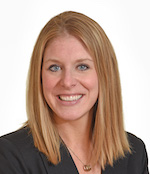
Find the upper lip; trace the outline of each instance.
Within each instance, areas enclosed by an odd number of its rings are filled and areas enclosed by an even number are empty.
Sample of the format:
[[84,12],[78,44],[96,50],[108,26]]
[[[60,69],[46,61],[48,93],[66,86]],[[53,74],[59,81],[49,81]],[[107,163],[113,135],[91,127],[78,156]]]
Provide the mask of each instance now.
[[64,93],[66,94],[63,93],[62,94],[58,94],[58,96],[70,96],[81,95],[85,95],[81,93],[76,93],[70,94],[66,93],[68,94]]
[[78,100],[84,95],[82,94],[78,94],[74,95],[61,95],[57,96],[59,97],[59,99],[66,101],[73,101]]

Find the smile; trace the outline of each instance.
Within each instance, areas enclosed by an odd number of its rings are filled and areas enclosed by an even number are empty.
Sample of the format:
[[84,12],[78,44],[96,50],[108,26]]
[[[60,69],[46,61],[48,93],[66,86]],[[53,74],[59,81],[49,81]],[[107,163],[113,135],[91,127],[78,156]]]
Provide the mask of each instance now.
[[72,95],[68,96],[60,95],[59,98],[60,100],[65,101],[76,101],[80,99],[83,95]]

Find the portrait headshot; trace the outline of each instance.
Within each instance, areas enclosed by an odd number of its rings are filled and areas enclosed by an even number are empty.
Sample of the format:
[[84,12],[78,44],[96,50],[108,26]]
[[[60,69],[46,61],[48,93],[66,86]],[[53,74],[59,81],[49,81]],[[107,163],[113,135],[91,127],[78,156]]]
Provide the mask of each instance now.
[[142,1],[120,1],[116,0],[85,1],[81,2],[77,0],[72,2],[67,0],[51,2],[47,0],[42,1],[22,2],[16,0],[9,3],[9,8],[6,2],[2,3],[1,8],[1,39],[0,43],[1,51],[1,88],[0,135],[0,174],[112,174],[149,174],[150,138],[149,134],[150,130],[149,126],[150,114],[149,108],[150,88],[149,70],[150,60],[149,45],[150,33],[149,35],[150,26],[148,22],[150,14],[147,0]]

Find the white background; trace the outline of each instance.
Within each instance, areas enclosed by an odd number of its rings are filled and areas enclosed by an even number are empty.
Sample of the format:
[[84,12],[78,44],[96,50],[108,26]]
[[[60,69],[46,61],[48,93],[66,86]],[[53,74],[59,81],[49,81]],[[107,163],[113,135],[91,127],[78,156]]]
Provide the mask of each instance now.
[[145,142],[149,156],[150,158],[150,76],[150,8],[150,4],[149,0],[73,0],[10,0],[0,1],[0,2],[0,135],[2,135],[15,130],[19,128],[26,119],[25,100],[26,80],[29,63],[35,41],[40,31],[50,18],[61,12],[68,10],[72,10],[84,13],[98,22],[106,32],[114,47],[117,57],[119,66],[122,88],[125,127],[127,131],[131,132],[141,138]]

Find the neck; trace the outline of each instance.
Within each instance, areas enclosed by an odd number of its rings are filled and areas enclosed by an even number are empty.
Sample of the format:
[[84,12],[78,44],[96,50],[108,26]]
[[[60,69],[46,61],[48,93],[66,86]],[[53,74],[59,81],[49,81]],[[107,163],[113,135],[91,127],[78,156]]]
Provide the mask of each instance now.
[[92,143],[92,126],[93,114],[90,115],[77,120],[71,121],[57,120],[57,122],[55,121],[59,134],[62,139],[67,147],[80,173],[86,173],[87,171],[90,173],[100,173],[100,168],[99,164],[93,166],[93,164],[91,160],[92,158],[92,152],[93,148]]
[[58,130],[60,136],[64,142],[67,146],[73,149],[76,149],[76,146],[84,149],[91,144],[92,130],[92,116],[91,116],[77,120],[71,121],[65,121],[57,122],[56,126]]

